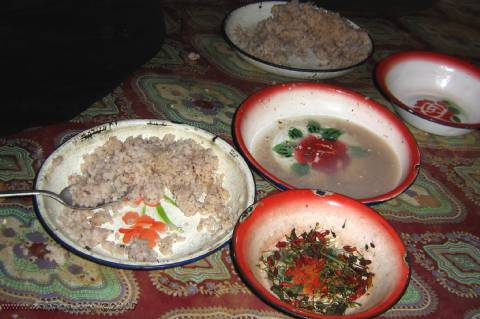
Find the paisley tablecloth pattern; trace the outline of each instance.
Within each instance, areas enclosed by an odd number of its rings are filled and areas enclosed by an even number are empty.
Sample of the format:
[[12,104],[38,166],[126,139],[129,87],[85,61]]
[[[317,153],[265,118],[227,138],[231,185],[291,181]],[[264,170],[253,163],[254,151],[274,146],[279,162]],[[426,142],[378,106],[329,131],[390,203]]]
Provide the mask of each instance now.
[[278,313],[269,311],[258,311],[250,309],[233,309],[229,308],[207,307],[200,308],[185,308],[171,311],[166,314],[161,316],[160,319],[182,319],[186,318],[195,319],[276,319],[289,318]]
[[166,294],[174,296],[210,295],[220,297],[227,294],[244,294],[251,295],[250,290],[239,280],[238,276],[235,276],[235,271],[228,249],[224,249],[203,259],[189,265],[163,270],[150,272],[149,276],[153,285],[160,291]]
[[[111,268],[92,263],[72,254],[50,238],[34,215],[31,197],[0,200],[0,318],[65,318],[72,314],[77,318],[105,317],[112,314],[119,318],[204,319],[256,319],[287,318],[254,296],[235,271],[228,246],[192,264],[158,271],[129,271]],[[231,142],[231,124],[236,108],[248,95],[268,85],[295,80],[266,73],[241,60],[222,38],[221,27],[223,18],[228,11],[246,1],[222,1],[171,0],[163,2],[167,36],[162,49],[114,90],[71,121],[41,128],[33,128],[8,137],[0,137],[0,190],[32,188],[36,173],[47,156],[57,147],[82,130],[106,122],[136,118],[156,118],[194,125],[212,132]],[[419,176],[409,189],[396,198],[373,207],[395,227],[407,247],[412,272],[408,287],[400,300],[380,317],[387,318],[480,318],[480,132],[449,138],[431,135],[408,125],[422,151],[422,164]],[[375,42],[375,52],[371,60],[350,74],[324,82],[345,86],[366,95],[393,110],[392,106],[378,90],[372,77],[377,61],[394,52],[413,49],[442,51],[480,64],[479,2],[474,0],[438,0],[432,8],[380,17],[376,12],[351,13],[348,17],[368,30]],[[278,190],[260,176],[254,173],[258,199]]]
[[132,272],[104,267],[73,255],[51,239],[39,223],[31,207],[15,204],[10,205],[2,204],[0,208],[1,231],[0,236],[0,298],[8,303],[2,305],[2,309],[57,309],[72,313],[87,313],[118,314],[133,309],[138,299],[138,285]]

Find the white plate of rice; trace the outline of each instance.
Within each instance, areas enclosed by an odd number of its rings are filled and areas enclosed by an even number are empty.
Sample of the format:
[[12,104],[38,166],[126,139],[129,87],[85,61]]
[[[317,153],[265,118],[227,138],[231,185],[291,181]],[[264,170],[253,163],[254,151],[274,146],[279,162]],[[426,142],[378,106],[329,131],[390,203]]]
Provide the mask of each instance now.
[[75,201],[87,205],[121,193],[128,188],[128,195],[122,195],[123,200],[115,204],[94,210],[72,210],[49,198],[39,196],[35,198],[35,210],[40,221],[53,238],[70,250],[83,257],[110,266],[131,269],[161,269],[186,264],[202,258],[220,248],[230,240],[237,218],[255,200],[255,186],[253,176],[246,162],[232,146],[220,138],[204,130],[190,126],[157,120],[128,120],[96,126],[77,135],[62,145],[49,156],[43,164],[37,176],[35,188],[59,192],[66,186],[74,184],[77,188],[73,193]]

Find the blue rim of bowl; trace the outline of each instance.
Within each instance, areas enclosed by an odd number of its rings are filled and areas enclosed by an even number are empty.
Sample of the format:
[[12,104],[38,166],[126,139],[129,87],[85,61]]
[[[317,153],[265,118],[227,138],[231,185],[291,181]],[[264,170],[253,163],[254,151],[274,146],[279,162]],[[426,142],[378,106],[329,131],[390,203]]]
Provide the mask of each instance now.
[[[224,38],[228,44],[238,51],[244,55],[257,62],[273,67],[285,70],[298,72],[301,73],[332,73],[350,70],[365,63],[369,59],[370,59],[374,52],[374,44],[373,40],[368,32],[364,29],[367,33],[371,46],[370,52],[366,58],[352,65],[340,68],[330,69],[310,69],[300,68],[276,64],[262,59],[255,56],[247,52],[242,49],[232,41],[226,32],[226,26],[231,16],[235,11],[245,7],[252,6],[257,6],[262,3],[269,2],[287,3],[288,1],[267,0],[255,3],[251,3],[237,8],[230,11],[224,19],[222,23],[222,33]],[[344,17],[343,18],[353,25],[358,27],[354,22]],[[328,10],[326,11],[333,12]]]
[[390,64],[396,64],[396,60],[401,60],[413,58],[414,60],[443,61],[455,65],[462,69],[462,71],[470,70],[470,72],[480,78],[480,69],[474,65],[452,56],[436,52],[424,51],[405,51],[392,54],[381,60],[375,68],[375,79],[380,89],[392,103],[403,110],[423,119],[440,125],[462,129],[476,129],[480,128],[480,123],[475,123],[453,122],[438,118],[431,117],[417,111],[400,101],[389,89],[385,81],[385,77],[391,67]]
[[217,247],[206,252],[206,253],[187,260],[183,260],[176,262],[163,264],[141,265],[131,264],[111,261],[85,253],[66,242],[56,234],[54,230],[50,227],[44,219],[38,207],[37,199],[35,197],[34,204],[34,211],[42,226],[50,236],[65,248],[75,254],[81,257],[99,264],[119,269],[136,270],[160,270],[189,264],[204,258],[214,253],[230,243],[231,238],[222,243]]
[[[106,259],[89,254],[68,243],[57,234],[47,222],[40,211],[38,199],[35,195],[33,203],[34,212],[43,228],[55,241],[68,250],[77,255],[86,259],[102,265],[108,266],[121,269],[134,270],[157,270],[166,269],[189,264],[202,259],[216,252],[227,245],[231,242],[235,225],[233,225],[230,236],[213,248],[206,251],[198,256],[169,263],[159,264],[139,264],[124,262],[118,262]],[[213,140],[217,140],[218,138],[231,147],[245,163],[245,166],[252,177],[253,185],[253,200],[255,203],[256,186],[253,174],[248,163],[232,145],[220,137],[210,132],[200,128],[194,127],[195,128],[210,134],[213,136]],[[93,127],[83,131],[72,137],[73,138],[78,135],[87,132],[94,134],[101,132],[101,130],[94,131],[95,129],[105,127],[113,124],[117,124],[119,122],[115,121],[114,122],[106,123]],[[157,125],[154,123],[158,122],[162,125],[161,123],[169,122],[175,125],[190,126],[186,124],[154,119],[155,120],[150,120],[152,125]],[[47,158],[47,159],[66,143],[69,141],[67,141],[55,149]],[[33,182],[33,185],[37,185],[37,180],[41,176],[37,173]],[[133,120],[124,120],[120,122],[133,121],[131,122],[142,121],[142,119],[137,119]]]

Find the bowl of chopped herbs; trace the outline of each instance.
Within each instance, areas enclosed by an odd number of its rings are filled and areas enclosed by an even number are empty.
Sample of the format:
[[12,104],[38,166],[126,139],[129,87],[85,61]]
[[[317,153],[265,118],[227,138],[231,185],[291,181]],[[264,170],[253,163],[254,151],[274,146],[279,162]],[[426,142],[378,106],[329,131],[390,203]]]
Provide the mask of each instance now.
[[368,318],[378,315],[393,306],[403,294],[409,281],[410,269],[406,259],[407,253],[401,239],[390,224],[370,207],[344,195],[306,189],[298,189],[280,192],[260,199],[242,214],[235,228],[232,241],[233,258],[239,273],[248,286],[263,300],[277,309],[295,317],[304,318]]

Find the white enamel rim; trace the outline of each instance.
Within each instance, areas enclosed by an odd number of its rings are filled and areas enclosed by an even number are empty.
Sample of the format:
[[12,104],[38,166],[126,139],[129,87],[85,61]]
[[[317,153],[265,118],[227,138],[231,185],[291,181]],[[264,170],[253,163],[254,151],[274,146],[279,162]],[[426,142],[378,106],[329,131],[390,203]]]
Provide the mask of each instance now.
[[[377,66],[375,72],[376,81],[381,90],[392,103],[396,111],[404,120],[418,128],[437,135],[452,136],[462,135],[480,127],[480,108],[478,104],[480,97],[480,68],[457,58],[441,53],[425,51],[406,51],[393,54],[383,59]],[[430,117],[414,110],[403,102],[413,90],[420,91],[430,94],[462,101],[463,111],[467,112],[468,122],[459,123],[437,118]]]
[[[103,124],[81,132],[57,148],[44,162],[37,175],[35,182],[35,189],[45,189],[57,192],[67,185],[67,177],[74,172],[79,173],[83,155],[93,152],[94,148],[102,145],[110,136],[115,136],[122,140],[130,136],[142,135],[144,137],[156,136],[161,137],[168,133],[173,133],[178,137],[191,138],[205,147],[210,147],[219,158],[221,173],[225,174],[224,186],[230,194],[233,207],[231,213],[238,217],[244,209],[253,203],[255,199],[255,185],[252,173],[242,156],[229,144],[218,136],[201,129],[187,125],[152,119],[142,119],[138,120],[128,120]],[[121,259],[114,256],[101,254],[77,245],[61,228],[55,220],[55,215],[61,212],[63,206],[49,198],[38,196],[34,199],[35,212],[44,227],[51,236],[68,249],[80,256],[96,262],[114,267],[130,269],[161,269],[177,266],[196,261],[208,255],[222,247],[231,239],[234,225],[228,231],[211,237],[211,239],[199,244],[192,242],[192,251],[183,251],[181,255],[171,256],[159,263],[143,262],[137,262]],[[58,166],[58,160],[60,156],[64,158]]]
[[369,204],[389,200],[399,195],[413,183],[417,176],[420,166],[420,151],[414,138],[403,122],[384,106],[356,92],[337,86],[322,83],[308,82],[294,82],[278,84],[262,89],[247,98],[236,111],[233,123],[234,138],[241,152],[255,169],[280,189],[295,189],[295,187],[280,179],[265,169],[253,156],[251,152],[256,135],[260,131],[258,128],[270,126],[272,122],[302,115],[308,115],[329,116],[351,121],[369,130],[387,142],[395,153],[401,166],[401,175],[399,183],[395,188],[375,197],[363,198],[357,200]]
[[[279,75],[301,79],[327,79],[337,77],[343,75],[352,71],[359,66],[365,63],[372,55],[374,51],[373,41],[369,35],[371,50],[369,54],[365,59],[347,67],[332,69],[310,69],[291,67],[272,63],[252,55],[239,47],[233,40],[232,33],[238,25],[253,25],[266,18],[271,16],[270,10],[274,5],[287,3],[289,1],[262,1],[255,3],[248,4],[230,12],[223,21],[223,31],[224,37],[227,42],[242,59],[268,72]],[[347,20],[353,27],[358,28],[360,27],[348,19]]]

